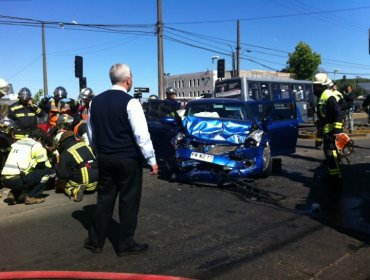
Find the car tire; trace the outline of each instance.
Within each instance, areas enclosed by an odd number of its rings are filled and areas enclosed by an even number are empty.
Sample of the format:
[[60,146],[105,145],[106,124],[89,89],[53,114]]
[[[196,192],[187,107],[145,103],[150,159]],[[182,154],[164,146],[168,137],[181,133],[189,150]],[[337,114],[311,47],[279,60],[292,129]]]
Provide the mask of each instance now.
[[273,160],[270,156],[269,161],[267,168],[261,173],[260,177],[263,178],[267,178],[272,174],[273,168]]

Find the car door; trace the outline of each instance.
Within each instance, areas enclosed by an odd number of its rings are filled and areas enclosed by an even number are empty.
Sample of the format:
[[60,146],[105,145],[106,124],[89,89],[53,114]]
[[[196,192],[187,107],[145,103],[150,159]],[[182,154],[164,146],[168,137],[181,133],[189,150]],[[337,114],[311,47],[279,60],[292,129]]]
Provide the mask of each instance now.
[[297,118],[295,101],[292,99],[287,99],[285,100],[263,101],[248,101],[247,103],[259,123],[269,135],[271,139],[271,144],[270,142],[272,156],[283,155],[295,152],[298,135],[299,124]]
[[175,117],[176,116],[176,112],[169,104],[162,100],[152,100],[148,102],[147,108],[145,113],[147,120],[148,128],[151,138],[156,155],[157,161],[163,161],[170,157],[174,156],[175,150],[171,142],[172,138],[176,135],[180,128],[179,124]]

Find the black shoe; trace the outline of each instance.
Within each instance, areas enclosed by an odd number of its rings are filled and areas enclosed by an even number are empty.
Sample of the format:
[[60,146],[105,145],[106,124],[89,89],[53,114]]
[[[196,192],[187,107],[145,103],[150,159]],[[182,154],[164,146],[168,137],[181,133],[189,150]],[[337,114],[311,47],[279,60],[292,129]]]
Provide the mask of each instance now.
[[8,205],[16,205],[16,201],[14,196],[12,192],[10,190],[7,196],[6,201]]
[[118,252],[118,256],[121,257],[126,255],[139,254],[144,252],[149,248],[148,244],[142,244],[136,243],[135,240],[132,244],[124,249]]
[[102,248],[101,247],[97,247],[93,246],[89,239],[87,237],[84,242],[84,247],[94,253],[100,253],[102,252]]

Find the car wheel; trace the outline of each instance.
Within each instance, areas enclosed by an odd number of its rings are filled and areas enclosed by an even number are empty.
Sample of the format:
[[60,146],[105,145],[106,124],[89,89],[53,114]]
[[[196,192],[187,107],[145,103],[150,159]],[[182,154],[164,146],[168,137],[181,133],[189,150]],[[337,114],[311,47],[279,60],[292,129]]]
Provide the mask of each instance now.
[[266,169],[262,172],[260,177],[265,178],[269,177],[272,173],[273,169],[273,160],[270,156],[268,159],[268,164]]

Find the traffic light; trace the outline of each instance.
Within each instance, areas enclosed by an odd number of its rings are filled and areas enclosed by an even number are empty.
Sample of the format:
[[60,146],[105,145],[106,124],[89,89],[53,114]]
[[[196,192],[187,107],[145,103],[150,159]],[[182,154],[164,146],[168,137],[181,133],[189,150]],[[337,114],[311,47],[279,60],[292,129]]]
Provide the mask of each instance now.
[[219,59],[217,62],[217,77],[220,78],[224,78],[225,76],[225,59]]
[[79,56],[75,56],[75,77],[78,78],[82,78],[83,76],[83,57]]

